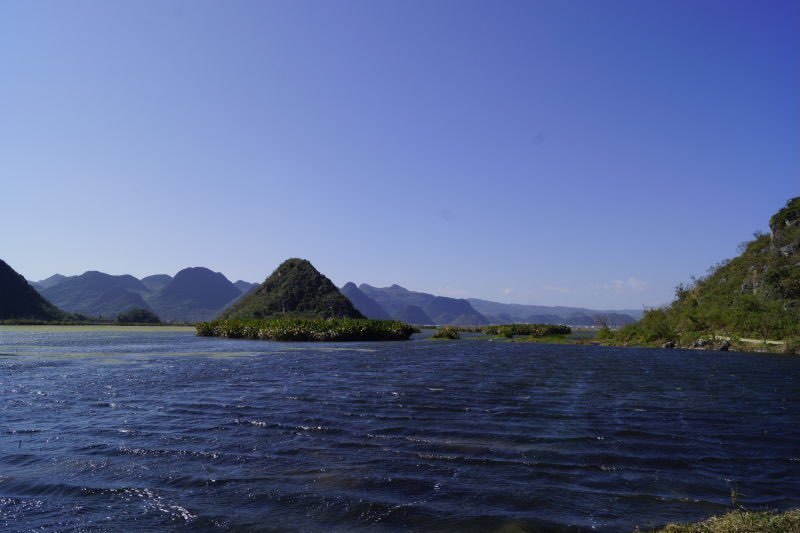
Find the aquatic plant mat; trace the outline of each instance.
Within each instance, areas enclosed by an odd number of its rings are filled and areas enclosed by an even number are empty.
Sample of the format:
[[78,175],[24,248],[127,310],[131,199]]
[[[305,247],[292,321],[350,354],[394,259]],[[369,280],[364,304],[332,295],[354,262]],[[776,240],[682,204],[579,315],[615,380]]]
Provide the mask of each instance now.
[[209,336],[244,339],[303,342],[307,341],[326,342],[357,341],[379,341],[406,340],[418,329],[399,321],[338,318],[322,319],[281,318],[277,319],[226,319],[196,324],[197,336]]

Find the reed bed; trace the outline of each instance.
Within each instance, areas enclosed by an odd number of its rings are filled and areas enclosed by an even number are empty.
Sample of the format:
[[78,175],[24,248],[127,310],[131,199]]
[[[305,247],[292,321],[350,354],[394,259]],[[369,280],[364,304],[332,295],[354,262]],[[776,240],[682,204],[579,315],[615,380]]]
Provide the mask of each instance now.
[[439,328],[437,332],[431,338],[438,339],[460,339],[460,328],[452,326],[444,326]]
[[487,335],[494,335],[498,336],[511,337],[519,335],[523,336],[542,337],[553,335],[566,335],[572,332],[571,327],[564,325],[538,324],[508,324],[504,325],[498,325],[486,326],[482,328],[482,332]]
[[222,337],[227,338],[299,342],[385,341],[406,340],[419,329],[399,321],[339,318],[319,319],[295,318],[277,318],[275,319],[224,319],[208,322],[203,322],[196,325],[197,336]]

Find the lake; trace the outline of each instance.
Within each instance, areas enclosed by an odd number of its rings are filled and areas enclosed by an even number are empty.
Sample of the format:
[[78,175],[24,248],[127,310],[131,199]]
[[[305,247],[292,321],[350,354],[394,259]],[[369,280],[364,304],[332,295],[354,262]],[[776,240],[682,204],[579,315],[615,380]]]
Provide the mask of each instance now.
[[800,507],[800,358],[793,356],[489,342],[416,340],[390,343],[293,344],[194,337],[192,329],[134,328],[0,327],[0,528],[14,530],[126,530],[425,531],[563,530],[622,531],[708,517],[731,509],[731,490],[738,487],[739,503],[750,509]]

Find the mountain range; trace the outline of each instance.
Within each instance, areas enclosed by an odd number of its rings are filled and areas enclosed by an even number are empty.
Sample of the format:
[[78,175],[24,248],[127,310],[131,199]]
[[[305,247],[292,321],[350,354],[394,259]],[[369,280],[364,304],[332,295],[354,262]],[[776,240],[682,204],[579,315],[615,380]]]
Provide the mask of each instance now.
[[643,315],[643,310],[594,310],[590,309],[560,306],[548,306],[500,303],[481,299],[470,298],[468,300],[476,310],[485,316],[492,324],[513,323],[564,323],[575,326],[589,326],[604,323],[611,327],[622,326],[634,322]]
[[537,323],[566,324],[576,326],[588,326],[602,324],[610,326],[620,326],[632,323],[641,315],[642,311],[600,311],[583,308],[513,304],[508,304],[477,299],[461,299],[438,296],[427,293],[412,291],[395,284],[389,287],[380,288],[365,284],[357,286],[350,281],[342,287],[341,292],[351,300],[357,309],[369,318],[382,318],[389,317],[413,324],[486,325],[484,324]]
[[177,273],[171,281],[151,296],[148,301],[156,314],[164,321],[195,322],[209,320],[215,317],[225,308],[242,295],[242,291],[233,284],[222,274],[203,267],[194,267],[184,269]]
[[600,311],[583,308],[511,304],[478,299],[459,299],[412,291],[398,285],[380,288],[365,284],[346,283],[340,290],[305,259],[287,259],[261,286],[240,280],[233,284],[222,274],[203,267],[186,268],[173,276],[160,274],[138,279],[130,275],[111,275],[96,271],[68,277],[58,274],[30,283],[0,259],[0,320],[73,320],[67,313],[110,319],[134,310],[155,313],[163,320],[174,322],[197,322],[224,316],[263,317],[288,314],[301,316],[391,318],[414,324],[469,325],[520,323],[557,323],[578,326],[598,325],[627,326],[620,331],[621,340],[643,343],[692,339],[704,334],[716,337],[720,331],[733,336],[800,338],[800,197],[793,198],[770,219],[770,234],[756,234],[754,240],[744,244],[739,256],[714,266],[708,276],[676,288],[677,299],[668,307],[648,310],[636,326],[629,326],[642,316],[642,311]]
[[[76,276],[55,275],[30,284],[45,298],[62,310],[91,317],[112,319],[134,309],[143,309],[153,313],[166,322],[193,322],[211,320],[234,304],[239,304],[239,310],[249,306],[269,315],[276,313],[276,302],[264,300],[267,292],[274,293],[279,284],[282,295],[291,293],[286,285],[289,272],[304,284],[309,280],[320,290],[329,288],[308,261],[293,259],[283,263],[275,273],[286,271],[280,284],[272,283],[260,293],[258,306],[242,303],[264,286],[238,279],[234,284],[222,274],[203,267],[184,268],[174,276],[159,274],[138,279],[129,275],[113,275],[92,271]],[[563,323],[575,326],[601,325],[620,326],[634,322],[641,315],[641,311],[601,311],[582,308],[508,304],[478,299],[458,299],[409,290],[398,285],[382,288],[349,282],[339,290],[358,312],[371,319],[395,319],[414,324],[484,325],[527,322],[534,323]],[[335,307],[335,316],[351,316],[342,302],[332,303],[335,298],[324,304]]]
[[[98,318],[113,318],[120,314],[133,309],[139,308],[154,311],[144,300],[144,295],[148,294],[148,288],[138,279],[129,275],[114,276],[96,271],[89,271],[79,276],[65,277],[56,283],[39,290],[41,295],[58,307],[66,311]],[[48,278],[52,280],[55,276]],[[40,281],[39,286],[43,286]]]
[[140,280],[130,275],[111,275],[95,271],[89,271],[77,276],[65,276],[58,274],[31,284],[43,297],[62,310],[95,318],[113,319],[119,315],[135,309],[151,311],[165,322],[195,322],[215,318],[227,307],[258,285],[240,280],[233,284],[222,274],[203,267],[192,267],[181,270],[174,276],[159,274],[145,277]]
[[385,288],[379,288],[366,284],[362,284],[357,288],[361,293],[372,300],[391,317],[417,324],[483,325],[488,324],[487,319],[475,310],[467,300],[446,297],[408,290],[396,284]]

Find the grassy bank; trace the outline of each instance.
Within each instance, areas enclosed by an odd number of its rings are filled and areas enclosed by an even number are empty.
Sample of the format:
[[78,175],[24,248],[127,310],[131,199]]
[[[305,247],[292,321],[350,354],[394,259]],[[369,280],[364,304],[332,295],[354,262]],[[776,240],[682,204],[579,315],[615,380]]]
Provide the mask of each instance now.
[[150,322],[124,321],[112,320],[93,320],[89,319],[83,320],[60,320],[52,321],[28,319],[11,319],[0,321],[0,326],[69,326],[73,327],[86,326],[138,326],[161,327],[193,327],[192,323],[174,322],[166,323],[160,322],[156,323]]
[[197,336],[211,336],[241,339],[306,342],[382,341],[407,340],[417,329],[400,321],[339,318],[320,319],[289,318],[285,319],[226,319],[196,324]]
[[674,301],[667,306],[646,310],[641,320],[615,331],[605,330],[597,339],[613,345],[671,346],[693,348],[719,348],[725,340],[731,344],[730,349],[750,351],[764,351],[800,354],[800,270],[797,266],[800,261],[800,196],[792,199],[770,219],[770,234],[756,233],[753,240],[740,244],[738,256],[712,266],[706,275],[676,287]]
[[460,339],[460,335],[461,331],[460,328],[453,326],[444,326],[439,328],[435,334],[430,338],[434,339],[438,339],[453,340]]
[[655,531],[659,533],[800,533],[800,508],[782,513],[754,512],[737,510],[720,516],[713,517],[705,521],[691,524],[670,524],[663,528]]
[[636,327],[628,327],[617,330],[602,329],[598,331],[595,339],[598,344],[613,346],[663,347],[689,349],[734,351],[768,353],[800,354],[800,338],[792,337],[782,340],[755,338],[706,331],[700,332],[689,332],[679,335],[668,335],[652,330],[649,324],[637,324]]

